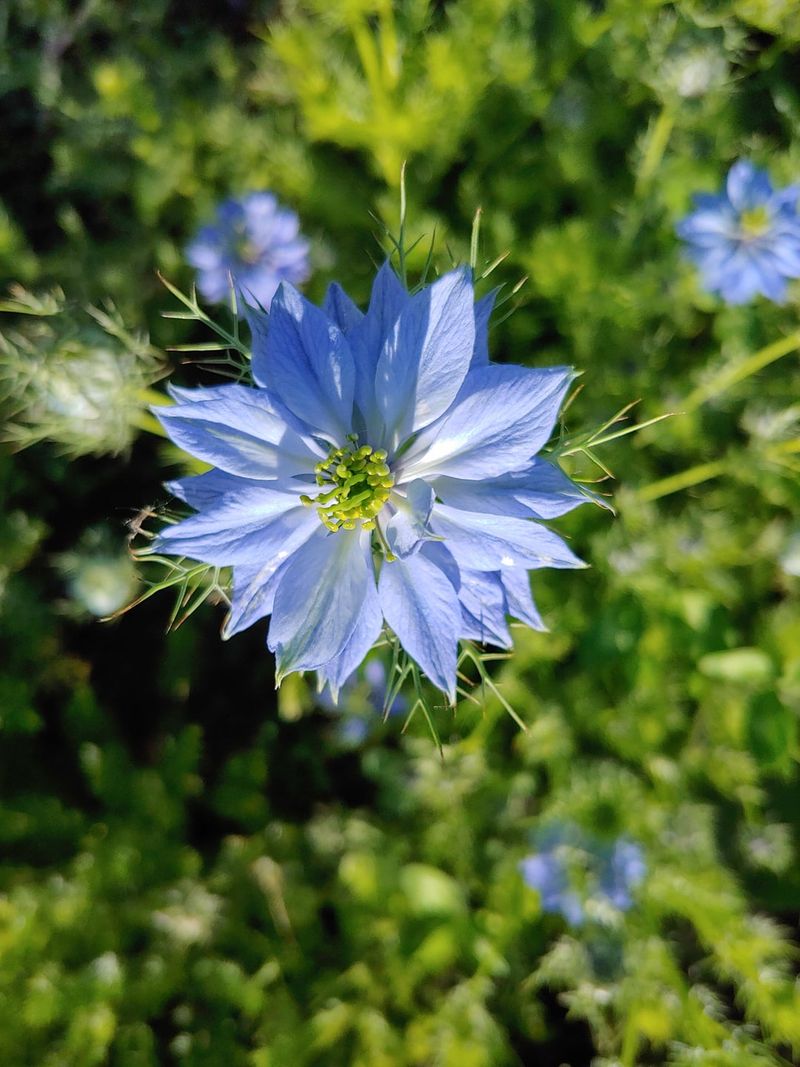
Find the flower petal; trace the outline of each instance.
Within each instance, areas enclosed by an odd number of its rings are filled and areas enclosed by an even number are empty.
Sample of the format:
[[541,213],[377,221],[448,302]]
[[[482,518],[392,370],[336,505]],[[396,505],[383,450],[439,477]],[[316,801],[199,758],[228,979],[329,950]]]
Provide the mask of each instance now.
[[323,303],[323,310],[328,317],[342,332],[346,336],[363,320],[364,315],[339,284],[334,282],[329,285]]
[[405,559],[383,564],[378,589],[383,615],[406,651],[435,685],[449,695],[451,701],[455,699],[457,643],[462,626],[461,609],[455,589],[442,570],[420,552]]
[[369,538],[360,531],[341,531],[331,534],[318,524],[318,531],[296,553],[283,573],[276,592],[268,641],[269,647],[276,653],[278,682],[288,673],[319,668],[340,654],[353,634],[374,579]]
[[233,569],[233,587],[230,612],[223,629],[223,639],[228,639],[237,633],[249,627],[259,620],[271,614],[277,585],[287,564],[287,559],[279,560],[273,559],[266,563],[240,564]]
[[238,385],[228,385],[205,391],[214,394],[207,399],[151,408],[173,441],[190,454],[199,458],[228,473],[250,478],[267,480],[311,472],[323,451],[310,440],[291,430],[273,408],[264,390]]
[[488,337],[488,329],[490,319],[497,296],[500,290],[496,288],[475,303],[474,307],[475,327],[475,337],[473,353],[470,369],[489,364]]
[[505,589],[508,612],[511,616],[526,624],[533,629],[542,632],[548,632],[548,628],[542,619],[532,597],[528,572],[522,568],[501,568],[501,578]]
[[362,606],[353,632],[339,655],[317,669],[321,685],[328,684],[334,701],[337,703],[339,690],[362,662],[380,635],[383,623],[383,619],[376,587],[374,582],[370,582],[367,587],[367,595]]
[[271,303],[269,328],[265,345],[254,346],[252,368],[256,382],[268,389],[298,418],[340,443],[351,430],[354,388],[354,366],[349,346],[341,331],[322,311],[306,300],[289,283],[283,283]]
[[575,375],[570,368],[561,367],[534,369],[512,366],[491,365],[471,372],[458,398],[443,418],[423,431],[397,465],[398,479],[447,475],[455,478],[472,479],[490,478],[526,468],[550,436],[566,391]]
[[387,543],[394,554],[401,558],[408,556],[419,547],[423,539],[431,537],[428,525],[434,502],[434,493],[432,488],[422,480],[414,480],[406,486],[406,498],[402,499],[396,494],[391,498],[398,510],[386,526]]
[[445,545],[453,555],[461,570],[498,570],[502,567],[544,567],[567,568],[584,566],[559,536],[533,520],[464,511],[437,503],[431,517],[431,529],[444,538]]
[[369,438],[377,442],[381,429],[381,423],[375,404],[375,373],[379,358],[385,342],[402,311],[409,303],[411,298],[389,262],[385,261],[379,270],[374,281],[367,313],[348,335],[356,370],[355,400]]
[[[264,488],[264,483],[256,480],[245,479],[229,474],[218,469],[213,469],[202,474],[173,480],[164,484],[170,493],[182,500],[198,511],[216,505],[224,495],[235,492],[243,487]],[[268,488],[279,488],[293,491],[292,487],[270,484]]]
[[731,167],[727,177],[726,190],[731,203],[737,211],[745,211],[764,203],[772,196],[773,190],[768,174],[747,160],[739,160]]
[[528,470],[484,481],[439,477],[432,482],[436,495],[446,504],[460,509],[521,517],[548,519],[556,518],[595,498],[569,479],[557,466],[538,457]]
[[375,393],[377,406],[385,422],[387,447],[395,448],[413,432],[431,423],[446,411],[454,399],[467,373],[474,349],[475,327],[471,273],[466,267],[447,274],[412,297],[402,312],[386,340],[376,368]]
[[461,577],[461,585],[458,594],[462,606],[463,624],[461,636],[485,644],[490,644],[503,648],[510,648],[513,643],[509,632],[506,618],[507,610],[505,591],[499,572],[484,572],[462,569],[460,573]]
[[319,528],[319,521],[313,509],[300,505],[296,494],[243,484],[241,488],[222,497],[216,505],[162,530],[154,543],[155,550],[191,558],[219,566],[259,562],[266,559],[279,562],[286,558]]

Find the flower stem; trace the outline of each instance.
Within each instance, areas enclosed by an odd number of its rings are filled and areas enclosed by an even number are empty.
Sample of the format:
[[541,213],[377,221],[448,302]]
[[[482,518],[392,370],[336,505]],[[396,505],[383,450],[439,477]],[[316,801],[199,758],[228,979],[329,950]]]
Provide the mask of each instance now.
[[726,367],[712,380],[697,387],[678,408],[683,413],[693,411],[708,400],[718,396],[727,389],[753,375],[784,356],[800,348],[800,330],[767,345],[737,365]]
[[723,474],[727,468],[727,461],[723,459],[704,463],[654,482],[638,491],[639,499],[650,502],[717,477]]

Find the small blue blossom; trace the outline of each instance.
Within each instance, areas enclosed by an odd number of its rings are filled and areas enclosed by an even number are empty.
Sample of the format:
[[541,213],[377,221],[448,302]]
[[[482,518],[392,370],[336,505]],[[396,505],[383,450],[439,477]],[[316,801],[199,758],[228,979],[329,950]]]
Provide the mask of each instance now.
[[620,911],[628,911],[633,905],[632,891],[645,879],[646,866],[641,846],[623,836],[610,844],[605,844],[585,834],[575,825],[558,823],[537,837],[538,851],[520,861],[519,869],[526,884],[540,893],[542,910],[546,913],[559,914],[572,926],[581,926],[585,920],[587,904],[609,905]]
[[733,165],[728,174],[725,191],[719,194],[697,194],[694,198],[696,209],[677,225],[677,233],[688,245],[687,254],[699,268],[703,285],[707,290],[719,294],[728,304],[743,304],[759,294],[779,303],[785,299],[787,280],[800,277],[800,220],[797,209],[800,184],[774,191],[768,174],[743,159]]
[[254,306],[268,307],[281,282],[302,283],[309,278],[309,243],[300,235],[299,220],[295,213],[281,206],[275,196],[268,192],[253,192],[239,199],[228,199],[218,206],[215,223],[203,226],[186,250],[187,261],[197,269],[197,286],[201,294],[211,302],[218,303],[228,299],[232,281],[247,302]]
[[172,392],[176,406],[154,408],[172,441],[213,468],[169,487],[198,513],[161,531],[155,550],[233,569],[232,605],[224,634],[228,637],[271,614],[268,644],[276,656],[278,681],[290,672],[316,670],[335,697],[387,626],[433,684],[455,699],[458,640],[470,639],[510,648],[508,615],[542,630],[526,572],[543,567],[572,568],[584,565],[545,523],[584,502],[588,496],[553,464],[537,454],[549,439],[573,373],[568,367],[534,369],[489,363],[486,334],[494,295],[475,303],[470,270],[454,270],[411,296],[387,263],[377,274],[367,312],[363,314],[337,284],[331,285],[321,310],[283,282],[267,313],[251,308],[253,387],[239,384]]

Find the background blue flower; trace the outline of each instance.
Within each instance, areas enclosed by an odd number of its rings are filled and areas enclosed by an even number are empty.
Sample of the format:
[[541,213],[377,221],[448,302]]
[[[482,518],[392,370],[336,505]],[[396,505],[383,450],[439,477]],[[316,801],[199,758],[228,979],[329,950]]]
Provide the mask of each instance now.
[[534,369],[489,364],[486,334],[493,297],[475,303],[470,271],[455,269],[412,297],[387,263],[378,273],[365,315],[333,284],[321,310],[284,283],[272,302],[268,330],[255,325],[252,366],[256,386],[233,385],[175,392],[176,406],[154,409],[173,441],[214,468],[208,473],[171,484],[174,492],[198,511],[196,515],[163,530],[157,550],[233,569],[233,595],[228,636],[271,614],[269,645],[276,655],[279,679],[293,671],[316,670],[335,696],[387,625],[431,681],[454,700],[458,640],[466,638],[510,648],[509,614],[537,629],[543,626],[530,594],[528,569],[583,566],[563,541],[542,523],[582,504],[588,497],[555,466],[536,455],[548,440],[573,374],[567,367]]
[[524,858],[518,865],[525,884],[540,893],[542,910],[547,913],[560,914],[570,925],[579,926],[585,921],[587,903],[609,904],[620,911],[628,911],[633,905],[633,891],[643,880],[647,870],[642,848],[635,842],[622,836],[607,844],[586,833],[573,823],[557,823],[536,835],[537,852]]
[[787,279],[800,277],[800,219],[796,210],[800,184],[774,191],[767,173],[744,159],[731,166],[724,191],[719,194],[696,194],[694,198],[696,209],[677,225],[677,234],[687,242],[689,256],[698,266],[704,287],[732,305],[744,303],[759,294],[779,303],[786,296]]
[[307,280],[310,274],[308,241],[301,236],[298,216],[293,211],[281,206],[275,196],[268,192],[254,192],[240,198],[228,199],[219,205],[214,223],[203,226],[186,250],[187,261],[197,269],[197,286],[201,294],[212,303],[228,299],[232,280],[249,304],[268,307],[281,281],[299,284]]

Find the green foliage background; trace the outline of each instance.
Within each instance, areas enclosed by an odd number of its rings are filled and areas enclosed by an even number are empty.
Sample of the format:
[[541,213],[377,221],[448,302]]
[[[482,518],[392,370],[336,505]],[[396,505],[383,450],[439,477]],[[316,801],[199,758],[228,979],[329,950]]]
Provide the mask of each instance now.
[[[672,233],[694,190],[716,190],[733,160],[748,155],[786,184],[800,175],[800,10],[794,0],[557,0],[302,0],[280,4],[11,0],[0,11],[0,274],[39,292],[58,283],[72,302],[67,321],[11,315],[3,360],[10,410],[56,442],[0,456],[0,732],[0,1061],[9,1067],[398,1065],[671,1064],[731,1067],[793,1063],[800,1052],[800,992],[796,983],[800,617],[798,286],[788,304],[725,308],[700,291]],[[416,719],[403,737],[396,718],[350,745],[304,683],[288,683],[277,698],[261,630],[220,643],[221,607],[206,606],[167,638],[168,602],[155,599],[111,625],[90,620],[109,583],[125,586],[124,520],[165,496],[159,485],[182,461],[149,433],[142,392],[161,347],[209,339],[201,330],[159,316],[170,300],[154,273],[189,284],[181,248],[223,196],[268,187],[299,212],[314,247],[313,297],[335,276],[361,301],[367,296],[378,222],[397,229],[399,168],[407,160],[410,236],[425,235],[410,265],[419,270],[432,235],[437,266],[468,258],[471,218],[483,207],[481,260],[504,259],[490,280],[524,285],[490,339],[495,359],[582,367],[584,388],[567,413],[568,430],[596,427],[633,399],[641,421],[673,410],[673,419],[602,448],[618,515],[586,507],[559,523],[592,570],[536,574],[534,590],[552,633],[517,632],[517,653],[494,676],[530,728],[521,733],[497,701],[439,712],[444,762]],[[571,820],[601,835],[627,834],[645,847],[649,875],[626,917],[571,932],[523,884],[517,870],[533,829],[548,819]],[[117,308],[103,320],[126,381],[115,394],[114,436],[98,443],[64,422],[42,425],[29,389],[100,347],[96,323],[78,309],[110,297]],[[349,713],[376,716],[362,687],[351,694]],[[584,456],[574,458],[574,475],[600,474]]]

